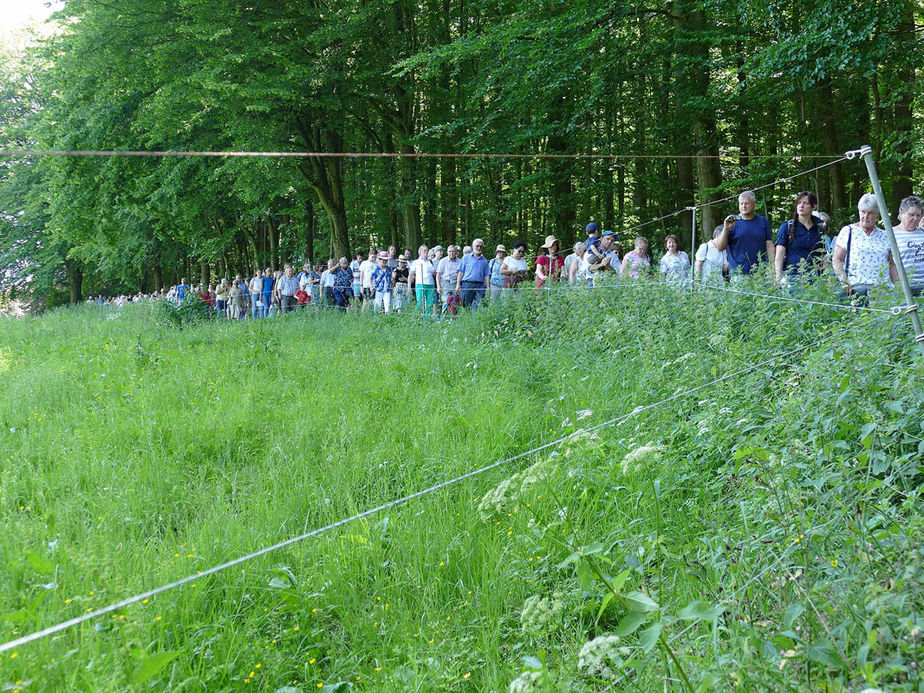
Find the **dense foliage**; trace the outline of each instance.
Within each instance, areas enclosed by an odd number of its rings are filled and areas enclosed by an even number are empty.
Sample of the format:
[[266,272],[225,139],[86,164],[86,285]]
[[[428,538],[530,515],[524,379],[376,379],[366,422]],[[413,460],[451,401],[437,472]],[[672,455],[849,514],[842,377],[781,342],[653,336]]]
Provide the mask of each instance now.
[[0,641],[38,629],[569,434],[585,430],[568,441],[394,509],[276,552],[2,656],[0,686],[12,690],[196,690],[599,691],[612,682],[617,690],[917,690],[922,650],[921,460],[924,455],[924,369],[902,318],[707,292],[686,295],[659,284],[548,295],[532,292],[449,323],[419,323],[411,316],[294,314],[277,320],[208,322],[176,330],[143,305],[53,311],[41,319],[0,321],[0,427],[0,518],[7,529],[0,541]]
[[[865,143],[874,145],[889,195],[898,200],[922,182],[922,95],[916,78],[922,66],[921,6],[913,0],[875,1],[800,0],[796,3],[674,0],[670,2],[396,0],[365,2],[166,0],[161,2],[68,0],[54,18],[55,35],[28,50],[6,50],[0,91],[3,146],[14,148],[355,152],[681,155],[654,159],[350,159],[313,157],[305,159],[10,159],[0,185],[0,277],[6,288],[28,284],[43,291],[67,279],[73,301],[86,292],[151,289],[197,273],[201,279],[291,259],[336,257],[371,244],[410,246],[483,236],[491,243],[522,237],[531,243],[551,232],[568,243],[590,218],[618,230],[752,184],[798,173],[819,162],[799,155],[837,155]],[[823,210],[848,213],[865,184],[862,166],[841,164],[765,193],[769,216],[783,215],[796,187],[818,189]],[[684,212],[649,231],[679,231],[689,241],[691,220]],[[726,209],[707,207],[700,227],[709,232]]]

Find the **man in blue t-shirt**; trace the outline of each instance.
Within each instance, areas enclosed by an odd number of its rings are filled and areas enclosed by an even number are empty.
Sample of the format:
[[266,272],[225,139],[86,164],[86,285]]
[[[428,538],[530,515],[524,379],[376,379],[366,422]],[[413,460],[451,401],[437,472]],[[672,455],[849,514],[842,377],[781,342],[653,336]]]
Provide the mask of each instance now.
[[755,213],[756,205],[756,195],[750,190],[741,193],[738,198],[739,215],[731,215],[726,218],[722,230],[713,243],[718,251],[728,249],[728,262],[730,274],[749,274],[760,261],[766,262],[774,255],[774,251],[769,221],[764,217]]
[[185,298],[186,294],[190,291],[190,287],[187,283],[187,279],[183,277],[180,284],[176,287],[176,291],[177,301],[182,302]]

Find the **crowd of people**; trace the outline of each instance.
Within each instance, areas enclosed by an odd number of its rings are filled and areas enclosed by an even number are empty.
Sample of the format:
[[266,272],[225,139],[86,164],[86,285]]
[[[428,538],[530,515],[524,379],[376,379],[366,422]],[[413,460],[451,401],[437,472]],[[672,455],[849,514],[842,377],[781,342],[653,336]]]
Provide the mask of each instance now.
[[[828,216],[818,210],[818,199],[810,190],[797,193],[791,217],[781,223],[774,236],[768,219],[756,213],[757,198],[751,190],[738,195],[738,215],[730,215],[714,230],[712,239],[698,247],[692,262],[673,233],[664,239],[665,251],[655,270],[646,237],[635,237],[632,250],[623,255],[617,234],[590,221],[585,228],[586,240],[576,243],[569,254],[563,257],[559,240],[549,235],[539,248],[532,267],[535,288],[542,289],[558,283],[591,288],[615,279],[642,280],[660,277],[671,285],[686,286],[693,280],[716,284],[736,281],[763,266],[771,266],[776,286],[793,290],[823,273],[833,271],[841,286],[841,296],[866,296],[874,289],[898,280],[897,267],[886,232],[876,224],[881,216],[876,196],[864,193],[858,203],[858,221],[844,225],[835,236],[828,233]],[[410,248],[400,255],[394,246],[312,265],[308,260],[297,273],[293,264],[287,262],[280,272],[267,268],[248,278],[239,275],[215,285],[191,286],[184,278],[178,285],[152,295],[122,296],[110,301],[115,305],[147,299],[164,299],[181,303],[194,296],[203,300],[219,317],[260,319],[309,307],[350,308],[384,313],[416,310],[429,317],[456,313],[460,306],[475,308],[483,299],[496,300],[515,294],[531,273],[525,242],[517,241],[510,250],[498,244],[491,260],[484,255],[485,241],[476,237],[469,246],[420,246],[414,260]],[[924,230],[921,226],[924,201],[913,195],[901,201],[894,230],[904,267],[916,296],[924,290]]]

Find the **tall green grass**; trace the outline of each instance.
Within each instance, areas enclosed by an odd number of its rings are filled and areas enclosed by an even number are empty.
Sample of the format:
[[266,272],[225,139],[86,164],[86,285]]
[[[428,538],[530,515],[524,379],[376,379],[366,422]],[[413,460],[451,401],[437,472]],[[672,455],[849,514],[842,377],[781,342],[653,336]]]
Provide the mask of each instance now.
[[[215,322],[171,328],[145,305],[105,312],[91,306],[0,324],[0,461],[0,513],[3,519],[0,639],[10,639],[513,455],[745,367],[745,374],[392,510],[261,558],[3,656],[0,683],[24,690],[335,690],[503,690],[529,670],[533,689],[588,690],[693,686],[705,689],[915,687],[920,646],[920,460],[924,451],[922,369],[903,323],[894,318],[709,293],[648,288],[532,294],[443,323],[355,314],[301,315],[256,322]],[[577,653],[594,636],[624,632],[606,677],[580,670]],[[558,605],[538,627],[520,622],[527,599],[554,595]],[[803,344],[810,348],[769,366],[748,366]]]

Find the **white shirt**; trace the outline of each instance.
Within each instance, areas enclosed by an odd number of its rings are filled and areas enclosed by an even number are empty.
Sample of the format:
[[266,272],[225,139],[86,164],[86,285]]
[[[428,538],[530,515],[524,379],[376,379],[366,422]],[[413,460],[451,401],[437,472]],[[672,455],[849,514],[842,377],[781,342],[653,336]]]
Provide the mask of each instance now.
[[459,265],[461,261],[460,257],[452,260],[448,255],[439,261],[437,272],[441,279],[441,284],[447,284],[454,287]]
[[721,278],[724,265],[728,263],[727,256],[727,250],[720,251],[715,247],[714,240],[711,240],[706,243],[701,244],[695,256],[696,261],[703,263],[701,278],[703,282],[707,282],[716,278]]
[[678,251],[677,256],[667,252],[660,261],[660,272],[664,274],[666,279],[674,281],[683,281],[687,279],[690,263],[687,254],[683,251]]
[[360,276],[362,288],[371,288],[371,276],[376,266],[376,263],[367,259],[360,263]]
[[435,285],[435,279],[434,275],[436,270],[433,262],[428,259],[422,260],[418,259],[411,263],[409,270],[411,275],[415,278],[413,283],[423,285]]
[[517,259],[510,255],[508,255],[503,262],[503,266],[509,270],[520,271],[528,271],[528,266],[527,261],[523,258]]
[[879,285],[889,281],[888,259],[890,251],[890,246],[886,232],[879,228],[874,228],[869,235],[859,225],[849,225],[842,228],[835,241],[835,246],[843,248],[846,252],[849,239],[850,245],[849,256],[844,260],[848,270],[847,282],[851,285]]
[[912,285],[924,285],[924,228],[919,228],[913,231],[894,230],[895,236],[900,252],[901,261]]

